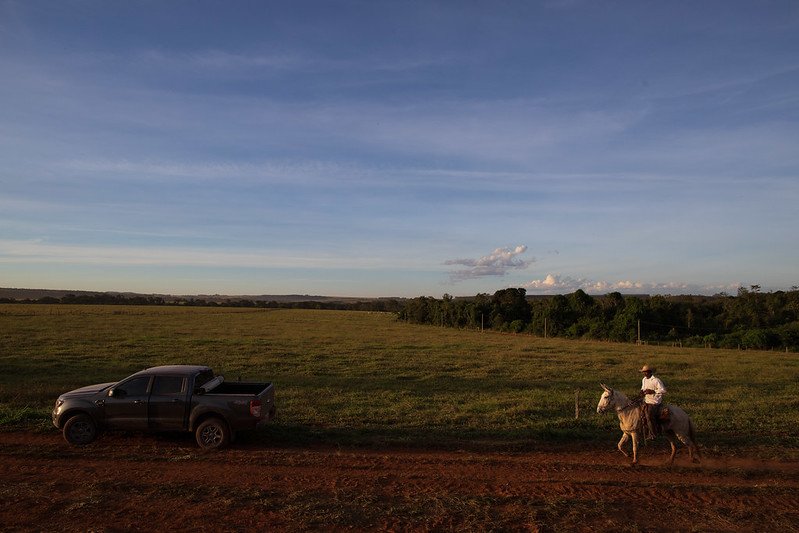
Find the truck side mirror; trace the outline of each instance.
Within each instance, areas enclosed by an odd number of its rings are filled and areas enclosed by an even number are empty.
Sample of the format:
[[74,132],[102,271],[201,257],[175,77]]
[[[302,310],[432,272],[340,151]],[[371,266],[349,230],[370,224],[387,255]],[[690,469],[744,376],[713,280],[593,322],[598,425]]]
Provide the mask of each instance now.
[[108,395],[109,397],[120,398],[124,397],[125,395],[126,394],[124,390],[120,389],[110,389]]

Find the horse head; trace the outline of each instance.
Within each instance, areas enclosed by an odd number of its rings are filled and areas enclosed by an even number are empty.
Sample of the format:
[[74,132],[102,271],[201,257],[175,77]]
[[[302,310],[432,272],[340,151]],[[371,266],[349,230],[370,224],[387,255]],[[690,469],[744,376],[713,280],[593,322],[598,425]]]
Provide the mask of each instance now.
[[604,384],[600,384],[604,390],[600,398],[599,402],[597,406],[597,413],[601,414],[614,407],[616,402],[615,399],[615,395],[613,389],[609,388]]

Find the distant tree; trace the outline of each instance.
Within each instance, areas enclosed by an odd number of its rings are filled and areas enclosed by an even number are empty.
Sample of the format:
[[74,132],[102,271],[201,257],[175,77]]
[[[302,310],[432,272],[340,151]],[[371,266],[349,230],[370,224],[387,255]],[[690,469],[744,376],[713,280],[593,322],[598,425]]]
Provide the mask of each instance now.
[[568,299],[562,295],[556,295],[549,300],[548,305],[544,313],[547,320],[547,324],[548,334],[554,336],[558,336],[562,334],[573,324],[574,320],[573,311]]
[[640,298],[634,297],[627,297],[625,300],[625,305],[622,311],[617,313],[610,326],[610,340],[629,342],[635,341],[637,337],[637,323],[642,317],[644,313],[644,306]]
[[531,312],[530,305],[526,298],[526,290],[522,288],[509,288],[502,290],[496,291],[492,299],[491,322],[493,327],[498,329],[515,321],[520,321],[525,325],[530,322]]

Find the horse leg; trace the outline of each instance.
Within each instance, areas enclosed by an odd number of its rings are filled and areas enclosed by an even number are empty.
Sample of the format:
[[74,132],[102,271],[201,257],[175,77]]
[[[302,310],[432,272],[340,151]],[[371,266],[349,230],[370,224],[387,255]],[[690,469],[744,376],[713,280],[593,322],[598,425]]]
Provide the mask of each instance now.
[[[696,443],[695,430],[694,426],[692,422],[689,417],[688,423],[689,429],[688,433],[692,446],[688,451],[693,450],[690,455],[692,462],[700,462],[701,455],[699,451],[698,445]],[[695,457],[693,456],[695,452]]]
[[691,440],[689,436],[677,432],[677,436],[681,442],[685,445],[688,450],[690,459],[693,463],[699,462],[698,457],[699,453],[696,444]]
[[664,433],[664,435],[670,444],[671,450],[670,456],[668,462],[669,465],[673,464],[677,449],[675,441],[672,435],[668,433]]
[[629,437],[628,433],[623,433],[623,434],[620,440],[617,445],[618,450],[626,457],[629,457],[629,455],[623,448],[623,446],[627,441]]
[[701,454],[699,450],[698,446],[695,441],[691,440],[692,445],[693,453],[690,454],[692,462],[699,463],[701,460]]
[[637,452],[638,454],[638,433],[636,432],[632,432],[631,435],[632,439],[633,459],[632,464],[635,465],[638,463]]

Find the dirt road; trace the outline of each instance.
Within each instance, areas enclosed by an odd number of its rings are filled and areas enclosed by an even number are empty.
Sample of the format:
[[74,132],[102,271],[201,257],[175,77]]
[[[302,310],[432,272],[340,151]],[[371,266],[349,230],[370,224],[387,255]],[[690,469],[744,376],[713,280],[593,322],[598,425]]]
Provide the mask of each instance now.
[[615,449],[548,449],[512,454],[466,452],[341,450],[329,448],[299,449],[272,449],[246,442],[219,453],[201,454],[190,439],[141,435],[108,435],[86,448],[67,447],[58,433],[0,432],[0,523],[5,531],[107,531],[178,530],[208,531],[343,530],[717,531],[799,531],[799,464],[706,456],[699,466],[680,456],[675,466],[665,467],[666,446],[644,449],[641,465],[633,469]]

